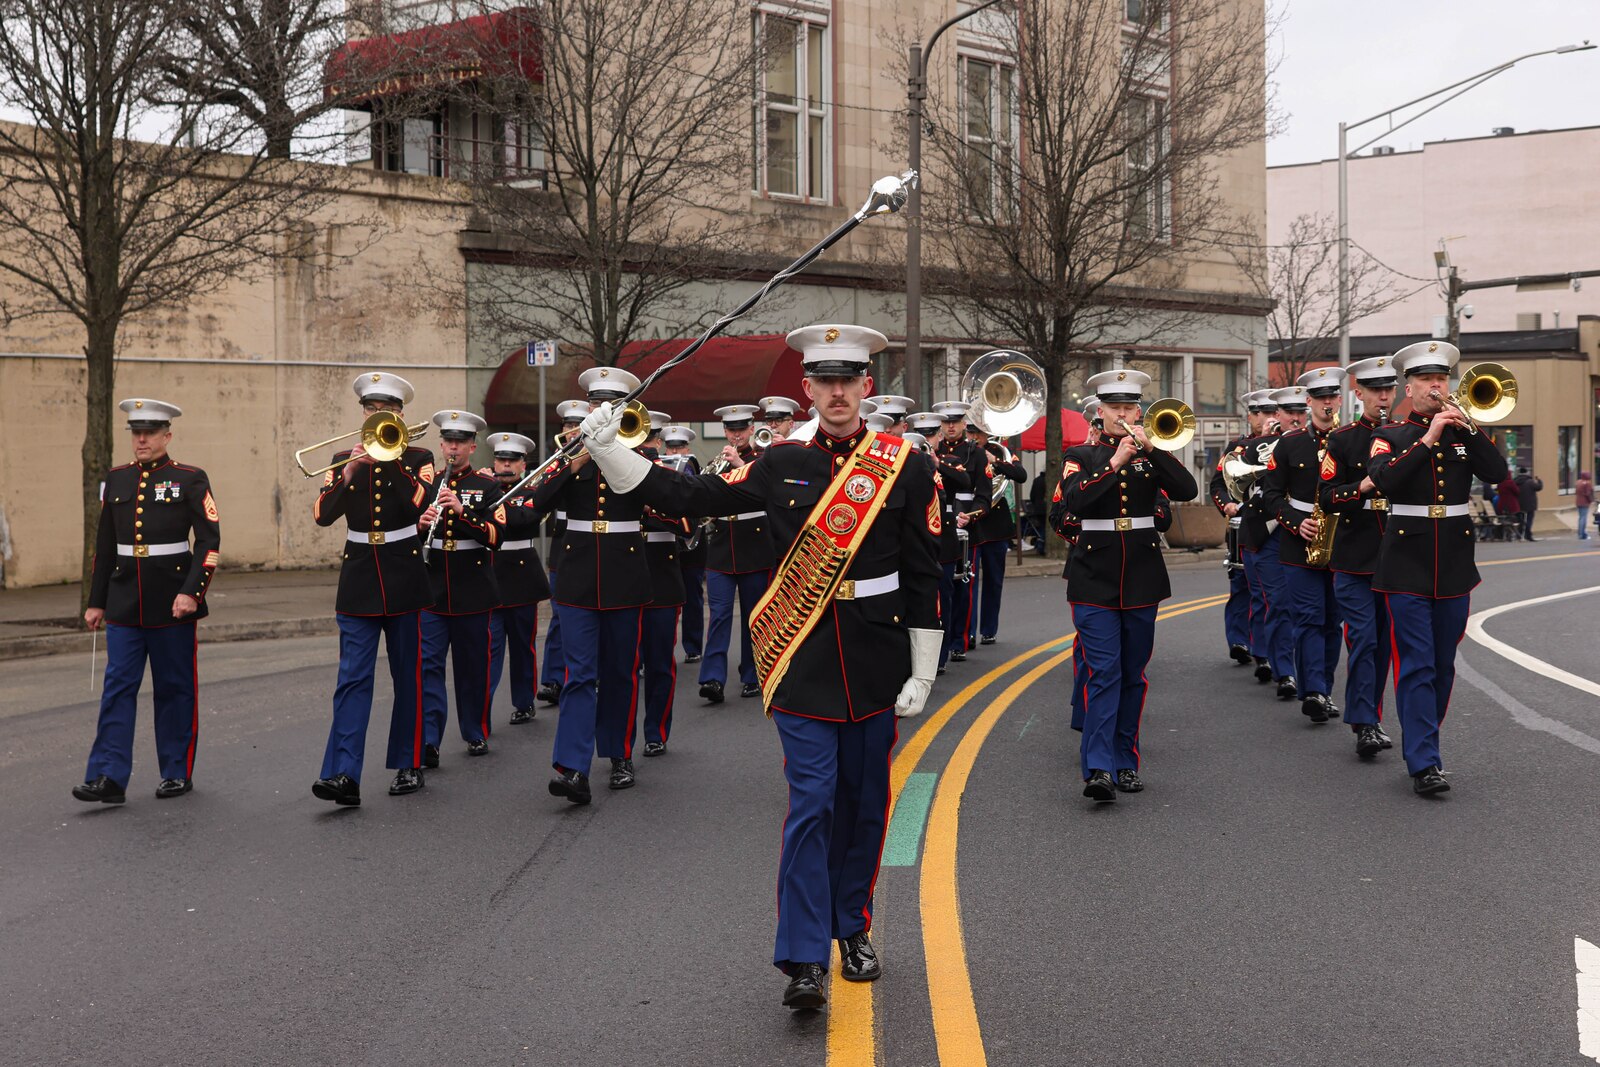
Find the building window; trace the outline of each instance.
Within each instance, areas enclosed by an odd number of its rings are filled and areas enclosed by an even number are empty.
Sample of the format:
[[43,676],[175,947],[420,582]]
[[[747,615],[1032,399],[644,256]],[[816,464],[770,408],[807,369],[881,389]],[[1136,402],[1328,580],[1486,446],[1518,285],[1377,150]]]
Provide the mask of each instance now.
[[1498,445],[1507,458],[1512,476],[1520,466],[1533,471],[1533,430],[1531,426],[1502,426],[1495,427],[1484,427],[1484,431],[1489,433],[1494,443]]
[[1582,435],[1580,426],[1560,426],[1558,430],[1558,493],[1564,495],[1574,493],[1577,473],[1581,469],[1580,452]]
[[1165,0],[1124,0],[1125,20],[1131,23],[1152,25],[1159,30],[1165,28]]
[[828,178],[831,168],[829,129],[830,63],[825,25],[757,11],[753,19],[757,45],[764,50],[765,62],[758,67],[753,129],[754,189],[761,194],[821,201],[829,200]]
[[965,178],[969,212],[980,218],[993,218],[1012,205],[1018,179],[1015,162],[1015,133],[1017,125],[1017,105],[1014,68],[964,57],[962,75],[963,134],[966,148]]
[[[1151,386],[1146,388],[1158,394],[1155,398],[1176,396],[1175,382],[1177,362],[1172,360],[1159,360],[1127,359],[1124,364],[1126,368],[1140,371],[1151,376]],[[1147,392],[1146,407],[1151,398]]]
[[1239,364],[1232,362],[1197,360],[1193,363],[1194,373],[1194,410],[1197,414],[1214,415],[1234,415],[1239,409],[1237,386]]
[[1125,154],[1128,184],[1128,226],[1134,233],[1163,241],[1171,238],[1171,182],[1167,172],[1166,157],[1169,144],[1169,124],[1166,99],[1154,96],[1141,96],[1130,99],[1124,107],[1124,125],[1127,148]]

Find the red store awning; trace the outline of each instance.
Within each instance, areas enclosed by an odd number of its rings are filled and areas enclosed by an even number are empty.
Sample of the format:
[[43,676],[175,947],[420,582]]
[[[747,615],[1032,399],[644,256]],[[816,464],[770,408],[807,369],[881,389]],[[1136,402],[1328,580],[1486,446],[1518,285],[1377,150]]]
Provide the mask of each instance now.
[[[1062,448],[1071,447],[1083,443],[1087,440],[1090,428],[1087,421],[1080,412],[1064,408],[1060,411],[1062,431]],[[1027,430],[1023,432],[1020,438],[1020,448],[1024,451],[1041,451],[1045,449],[1046,421],[1041,417]]]
[[[787,345],[783,334],[713,338],[687,361],[661,377],[642,399],[648,408],[667,412],[677,422],[714,421],[714,408],[734,403],[753,403],[765,396],[790,396],[803,406],[801,354]],[[527,365],[525,350],[519,348],[505,358],[486,392],[485,416],[492,425],[530,425],[538,422],[538,370]],[[555,422],[554,405],[566,399],[583,398],[577,377],[596,363],[585,355],[563,355],[556,366],[547,371],[546,392],[547,417]],[[617,365],[641,378],[686,347],[690,340],[634,342],[624,347]]]
[[534,84],[544,82],[536,12],[534,8],[519,7],[449,23],[348,41],[330,56],[324,66],[324,99],[357,109],[377,98],[401,94],[430,86],[491,77],[519,76]]

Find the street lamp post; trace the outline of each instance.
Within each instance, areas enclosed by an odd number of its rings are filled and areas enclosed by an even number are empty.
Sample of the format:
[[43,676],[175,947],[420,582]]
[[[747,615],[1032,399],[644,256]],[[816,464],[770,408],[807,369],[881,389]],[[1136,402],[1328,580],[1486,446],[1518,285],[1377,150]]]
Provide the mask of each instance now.
[[948,19],[938,26],[925,45],[911,45],[908,50],[908,71],[909,168],[920,176],[912,186],[905,210],[907,230],[905,357],[905,389],[919,405],[924,403],[920,313],[921,272],[920,268],[921,214],[920,210],[921,188],[926,179],[921,162],[921,149],[923,114],[922,105],[927,93],[926,58],[941,35],[952,26],[1002,1],[987,0]]
[[[1581,44],[1564,46],[1525,54],[1354,123],[1340,123],[1338,138],[1338,271],[1339,363],[1342,370],[1350,364],[1349,280],[1348,157],[1386,137],[1524,60],[1540,56],[1593,50],[1596,46],[1586,41]],[[1349,131],[1386,117],[1391,121],[1383,132],[1352,149],[1348,145]],[[1398,124],[1393,123],[1394,113],[1442,96],[1432,104]],[[1350,398],[1347,391],[1344,402],[1345,418],[1349,417]]]

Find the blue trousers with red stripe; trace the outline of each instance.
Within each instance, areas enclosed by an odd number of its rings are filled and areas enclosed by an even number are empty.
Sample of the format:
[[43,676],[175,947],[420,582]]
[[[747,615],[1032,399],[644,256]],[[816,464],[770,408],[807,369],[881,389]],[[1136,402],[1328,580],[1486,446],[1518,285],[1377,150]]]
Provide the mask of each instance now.
[[1249,633],[1248,644],[1253,657],[1267,658],[1266,619],[1266,601],[1257,570],[1256,553],[1241,547],[1240,558],[1243,568],[1242,572],[1249,591],[1248,613]]
[[1402,747],[1408,771],[1413,775],[1434,766],[1441,766],[1439,735],[1453,688],[1457,645],[1463,637],[1470,609],[1470,597],[1436,598],[1406,594],[1387,594],[1385,598],[1391,621],[1391,635],[1394,657],[1396,707],[1403,735]]
[[422,694],[425,722],[424,743],[437,746],[441,741],[449,711],[445,680],[445,659],[448,652],[451,660],[458,728],[462,739],[470,743],[487,739],[490,733],[491,661],[491,611],[448,616],[425,610],[422,615]]
[[363,767],[366,731],[370,720],[378,639],[383,636],[394,690],[386,764],[391,769],[420,767],[423,741],[423,724],[420,669],[421,611],[384,616],[336,615],[340,636],[340,662],[333,706],[333,719],[321,773],[323,779],[344,773],[359,783]]
[[685,590],[685,599],[682,611],[681,630],[682,647],[686,656],[702,656],[704,647],[705,613],[705,568],[683,566],[682,573]]
[[[646,742],[666,743],[670,733],[676,681],[676,644],[681,607],[672,606],[643,608],[640,633],[640,655],[643,667],[645,712],[643,734]],[[627,741],[630,751],[633,739],[631,731]]]
[[978,636],[995,637],[998,632],[1005,569],[1010,540],[996,540],[978,544],[974,550],[975,563],[974,596],[977,602],[976,610],[969,612],[967,645],[971,648]]
[[711,681],[727,684],[728,658],[733,626],[733,600],[737,593],[740,613],[740,656],[739,673],[742,684],[756,684],[758,679],[749,626],[750,616],[756,603],[765,592],[770,581],[770,571],[761,571],[733,574],[716,571],[706,571],[707,594],[710,606],[710,621],[698,680],[701,685]]
[[[546,636],[542,671],[539,677],[540,684],[558,684],[562,682],[565,672],[565,662],[561,632],[561,615],[555,609],[552,601],[551,617]],[[557,584],[557,569],[552,567],[548,575],[551,589],[555,589]]]
[[949,592],[949,602],[941,605],[945,633],[945,640],[941,652],[941,664],[947,661],[950,652],[958,649],[965,651],[971,648],[971,641],[969,637],[977,577],[973,570],[976,565],[977,547],[968,548],[968,573],[972,580],[963,582],[956,579],[959,562],[943,563],[944,578],[941,587],[941,594],[948,588]]
[[603,610],[556,604],[555,609],[563,624],[566,671],[559,702],[559,716],[551,761],[558,770],[574,770],[587,775],[594,755],[609,758],[630,758],[638,697],[641,608]]
[[1283,533],[1274,529],[1258,552],[1244,552],[1247,572],[1254,570],[1256,584],[1261,592],[1263,607],[1263,634],[1265,641],[1265,653],[1274,677],[1280,679],[1293,675],[1295,670],[1295,654],[1287,584],[1283,564],[1279,561],[1278,546]]
[[1243,646],[1250,649],[1255,654],[1252,640],[1250,616],[1251,592],[1243,567],[1229,567],[1228,571],[1229,593],[1224,612],[1225,639],[1230,649],[1234,646]]
[[1334,591],[1343,626],[1347,665],[1346,706],[1343,712],[1344,721],[1354,726],[1376,724],[1382,721],[1383,696],[1391,661],[1390,621],[1383,594],[1372,592],[1372,575],[1339,572],[1333,575]]
[[490,705],[499,686],[508,650],[510,663],[510,692],[513,706],[519,708],[533,706],[536,697],[535,680],[538,676],[538,654],[536,642],[539,606],[535,604],[495,608],[491,614],[491,652]]
[[1085,688],[1088,677],[1088,671],[1083,658],[1083,641],[1074,638],[1072,660],[1073,674],[1071,704],[1071,728],[1081,733],[1084,728],[1086,710],[1085,697]]
[[825,721],[782,712],[772,715],[783,747],[789,806],[783,829],[777,891],[778,914],[773,963],[786,971],[790,964],[829,963],[833,941],[871,929],[874,890],[888,819],[891,753],[897,738],[897,720],[890,710],[858,722]]
[[1136,770],[1139,766],[1138,737],[1147,685],[1143,672],[1153,651],[1156,605],[1122,610],[1074,603],[1073,617],[1087,672],[1084,719],[1080,766],[1085,780],[1094,771]]
[[1282,568],[1289,597],[1298,689],[1301,696],[1311,693],[1331,695],[1340,644],[1340,628],[1332,574],[1329,570],[1286,564]]
[[125,789],[131,774],[138,694],[148,660],[153,683],[155,740],[162,779],[191,778],[198,730],[198,683],[196,622],[190,621],[162,627],[148,627],[108,624],[105,629],[107,660],[96,735],[88,760],[85,781],[104,775]]

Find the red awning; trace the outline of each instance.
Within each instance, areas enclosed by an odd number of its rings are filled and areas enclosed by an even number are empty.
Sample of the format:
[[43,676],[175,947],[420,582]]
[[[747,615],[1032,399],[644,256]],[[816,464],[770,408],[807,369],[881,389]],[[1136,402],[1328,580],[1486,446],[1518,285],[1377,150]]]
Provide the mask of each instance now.
[[[783,334],[712,338],[691,358],[657,380],[642,400],[648,407],[667,413],[680,422],[713,421],[715,408],[734,403],[753,403],[765,396],[787,396],[803,403],[801,353],[788,347]],[[505,358],[487,390],[484,415],[492,425],[530,425],[538,422],[538,370],[527,365],[525,350],[519,348]],[[596,363],[586,356],[562,356],[557,366],[547,371],[546,394],[547,417],[555,423],[554,405],[566,399],[583,398],[577,377]],[[635,342],[625,346],[617,365],[642,378],[690,344],[688,340]]]
[[[1062,448],[1070,447],[1084,443],[1088,438],[1090,430],[1089,424],[1080,412],[1064,408],[1060,411],[1062,431]],[[1020,440],[1020,448],[1024,451],[1043,451],[1046,445],[1046,421],[1041,417],[1032,427],[1022,433]]]
[[473,80],[484,76],[505,77],[519,75],[532,83],[544,82],[535,9],[521,6],[495,13],[398,33],[348,41],[327,58],[324,69],[325,99],[350,107],[432,85]]

